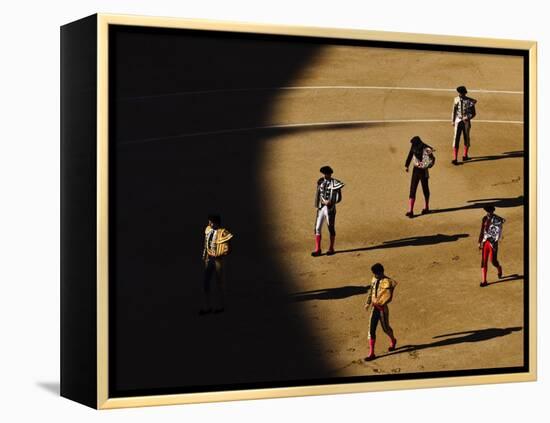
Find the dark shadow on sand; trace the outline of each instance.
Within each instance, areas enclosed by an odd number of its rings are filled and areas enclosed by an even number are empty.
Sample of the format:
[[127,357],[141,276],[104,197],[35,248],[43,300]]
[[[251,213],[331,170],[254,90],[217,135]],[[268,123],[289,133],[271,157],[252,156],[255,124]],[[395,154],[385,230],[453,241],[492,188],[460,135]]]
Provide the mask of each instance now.
[[522,275],[516,274],[512,274],[510,275],[504,276],[503,278],[497,281],[488,283],[489,287],[491,285],[508,282],[519,280],[524,280],[524,276]]
[[367,293],[370,287],[362,286],[349,286],[323,289],[309,291],[293,294],[292,296],[297,302],[313,300],[334,300],[343,299],[354,296],[358,295],[362,295]]
[[504,159],[511,158],[524,158],[524,151],[511,151],[509,152],[505,152],[499,155],[476,156],[473,157],[469,160],[465,162],[461,162],[461,164],[475,163],[478,162],[491,161]]
[[425,246],[458,241],[461,238],[469,237],[469,234],[455,234],[453,235],[437,234],[436,235],[420,236],[411,237],[395,240],[385,241],[381,244],[374,246],[343,250],[336,251],[335,254],[355,252],[389,248],[395,248],[411,246]]
[[511,327],[507,328],[495,328],[483,329],[461,332],[439,335],[432,338],[436,339],[453,336],[455,337],[441,340],[430,343],[415,345],[407,345],[397,348],[397,350],[393,352],[378,356],[378,358],[385,357],[397,354],[413,352],[430,348],[443,347],[464,343],[485,341],[499,337],[506,336],[523,329],[523,327]]
[[[472,200],[468,201],[469,204],[464,206],[439,209],[435,209],[431,210],[429,214],[452,212],[462,210],[482,209],[487,206],[493,206],[497,209],[502,208],[509,208],[522,206],[524,203],[524,195],[519,195],[521,196],[510,198],[495,198]],[[414,217],[420,217],[420,215]]]
[[384,123],[378,122],[371,122],[373,123],[365,122],[330,122],[332,123],[307,126],[282,127],[266,128],[261,129],[268,129],[272,131],[277,131],[280,135],[285,133],[292,134],[302,133],[316,131],[330,131],[349,129],[374,128],[384,126]]
[[[265,186],[257,174],[264,164],[266,147],[277,131],[250,131],[221,133],[215,136],[182,137],[178,135],[272,126],[272,110],[277,99],[277,91],[241,92],[237,95],[180,96],[171,94],[191,91],[290,86],[315,60],[322,47],[320,43],[268,36],[152,28],[111,26],[109,37],[110,70],[109,145],[109,221],[114,229],[109,232],[109,367],[109,396],[146,395],[220,390],[228,385],[265,383],[322,378],[330,374],[328,359],[318,355],[314,346],[304,341],[312,331],[310,321],[294,314],[288,298],[295,290],[289,270],[281,261],[279,254],[266,254],[266,241],[273,233],[266,224]],[[203,300],[203,268],[201,254],[207,217],[211,213],[222,214],[222,224],[235,235],[232,255],[226,259],[226,312],[205,316],[197,315]]]

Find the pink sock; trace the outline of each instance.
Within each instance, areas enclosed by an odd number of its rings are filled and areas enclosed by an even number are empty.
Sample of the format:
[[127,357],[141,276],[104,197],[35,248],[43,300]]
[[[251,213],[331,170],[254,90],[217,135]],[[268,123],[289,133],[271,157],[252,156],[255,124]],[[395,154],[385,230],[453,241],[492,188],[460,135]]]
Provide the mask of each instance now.
[[456,160],[457,160],[458,150],[459,149],[455,147],[454,149],[453,147],[453,159]]
[[409,198],[409,212],[411,212],[412,213],[414,208],[415,200],[414,198]]
[[329,250],[332,251],[334,250],[335,239],[335,235],[331,235],[330,238],[330,246]]
[[468,147],[466,146],[464,146],[464,156],[468,156]]
[[314,251],[320,251],[321,249],[321,235],[315,235],[315,240],[316,250]]
[[482,281],[483,283],[487,282],[487,267],[482,267]]
[[375,344],[375,339],[371,339],[373,338],[369,339],[369,356],[374,356]]
[[428,210],[429,210],[429,199],[425,199],[425,209]]

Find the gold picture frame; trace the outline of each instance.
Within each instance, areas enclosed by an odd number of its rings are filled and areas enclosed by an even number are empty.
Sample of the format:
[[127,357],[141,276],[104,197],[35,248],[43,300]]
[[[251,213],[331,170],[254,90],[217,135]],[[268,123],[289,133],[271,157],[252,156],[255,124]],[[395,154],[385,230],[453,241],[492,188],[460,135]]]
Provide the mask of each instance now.
[[[88,321],[95,319],[95,354],[87,354],[73,345],[82,343],[76,329],[65,328],[69,319],[75,319],[75,304],[82,293],[77,294],[67,291],[62,302],[62,361],[78,354],[85,356],[79,365],[94,370],[96,384],[82,381],[78,382],[77,364],[62,365],[62,395],[98,409],[162,405],[330,394],[512,382],[535,381],[537,376],[536,273],[537,215],[537,44],[533,41],[524,41],[342,29],[265,25],[189,19],[97,14],[88,21],[89,33],[97,36],[90,45],[96,46],[96,68],[92,70],[96,75],[95,146],[95,209],[86,222],[95,226],[96,238],[94,246],[95,266],[95,296],[92,301],[96,308],[89,310]],[[114,397],[109,394],[109,230],[114,225],[109,220],[109,141],[110,134],[109,111],[109,27],[114,26],[224,32],[243,34],[328,39],[389,43],[394,47],[400,43],[419,45],[440,46],[443,50],[450,47],[486,49],[506,49],[524,52],[528,58],[528,113],[526,110],[529,139],[524,141],[529,149],[528,173],[529,177],[528,193],[529,203],[528,228],[524,228],[528,236],[528,318],[528,369],[522,372],[430,378],[356,382],[314,385],[228,390],[192,393]],[[77,22],[64,26],[67,39],[72,38],[75,46],[62,49],[62,66],[64,51],[69,65],[73,59],[71,48],[79,48],[79,36],[69,32],[82,23]],[[64,242],[66,254],[62,256],[63,266],[77,266],[78,259],[74,244]],[[76,276],[68,269],[62,276],[62,291]],[[62,191],[67,210],[71,209],[73,200],[69,191]],[[71,125],[71,116],[68,110],[62,117],[62,125]],[[72,88],[69,83],[63,90],[68,97]],[[61,78],[74,78],[68,69]],[[62,225],[67,225],[66,233],[75,228],[64,222],[62,216]],[[63,132],[67,138],[75,135],[68,130]],[[65,156],[68,163],[71,159],[69,147]],[[69,169],[63,178],[71,177]],[[85,272],[85,265],[80,271]]]

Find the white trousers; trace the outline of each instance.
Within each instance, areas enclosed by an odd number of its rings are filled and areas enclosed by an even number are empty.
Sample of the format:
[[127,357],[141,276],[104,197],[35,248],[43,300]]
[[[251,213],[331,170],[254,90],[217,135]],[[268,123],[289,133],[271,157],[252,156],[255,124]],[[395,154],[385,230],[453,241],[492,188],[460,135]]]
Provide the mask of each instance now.
[[331,235],[335,235],[335,222],[336,208],[332,207],[330,210],[326,205],[317,210],[317,215],[315,227],[315,235],[321,235],[322,226],[326,220],[329,231]]

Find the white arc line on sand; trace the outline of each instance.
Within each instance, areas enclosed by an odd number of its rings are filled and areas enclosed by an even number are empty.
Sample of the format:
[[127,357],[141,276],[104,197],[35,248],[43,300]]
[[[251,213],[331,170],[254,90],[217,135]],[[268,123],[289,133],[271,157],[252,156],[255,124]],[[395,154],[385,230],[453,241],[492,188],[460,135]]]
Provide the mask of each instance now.
[[[118,145],[145,143],[155,141],[181,138],[190,137],[212,135],[216,135],[259,130],[294,128],[311,127],[338,126],[368,124],[404,123],[445,123],[452,124],[448,119],[402,119],[400,120],[369,120],[349,121],[327,122],[299,123],[262,126],[255,127],[239,128],[191,133],[160,137],[149,138],[137,140],[123,141]],[[523,121],[485,120],[477,120],[476,118],[475,123],[510,124],[523,124]]]
[[[418,87],[400,87],[378,86],[289,86],[287,87],[246,88],[215,89],[211,90],[202,90],[144,96],[128,97],[119,99],[118,101],[140,100],[147,99],[168,97],[175,96],[196,95],[222,93],[238,92],[259,91],[294,90],[391,90],[414,91],[423,91],[456,92],[455,88],[440,88]],[[468,93],[477,93],[522,95],[524,91],[496,90],[472,89]]]

